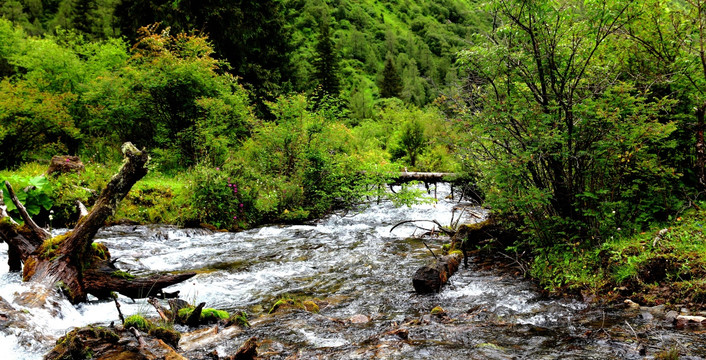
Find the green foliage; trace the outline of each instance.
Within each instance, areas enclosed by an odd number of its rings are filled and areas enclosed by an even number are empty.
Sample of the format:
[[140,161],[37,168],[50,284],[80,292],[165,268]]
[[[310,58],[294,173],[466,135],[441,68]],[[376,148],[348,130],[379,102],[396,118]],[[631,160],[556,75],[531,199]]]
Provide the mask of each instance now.
[[[497,213],[518,215],[520,229],[526,232],[534,249],[586,240],[598,244],[618,228],[638,229],[650,220],[674,210],[678,205],[674,193],[679,175],[664,157],[677,145],[669,137],[676,127],[666,116],[674,102],[668,99],[649,99],[629,83],[602,81],[620,76],[618,70],[609,65],[614,59],[607,54],[609,41],[616,41],[614,35],[629,6],[619,2],[603,1],[584,8],[579,3],[529,2],[520,0],[494,2],[490,8],[499,16],[501,23],[488,39],[477,38],[476,45],[461,55],[465,67],[479,79],[468,99],[477,103],[476,110],[460,125],[470,129],[467,142],[471,157],[482,174],[488,203]],[[578,37],[589,39],[576,46],[569,45]],[[526,27],[527,23],[538,23],[537,27]]]
[[152,323],[143,316],[138,314],[133,315],[129,316],[125,319],[123,326],[127,329],[133,327],[139,330],[146,332],[150,331],[154,326]]
[[[8,173],[4,176],[0,172],[0,184],[5,189],[5,181],[9,182],[15,192],[18,199],[24,206],[30,216],[35,216],[39,214],[42,209],[49,211],[53,205],[53,201],[51,197],[51,187],[46,177],[42,175],[25,177],[18,174],[12,175]],[[21,218],[13,202],[10,201],[9,197],[5,197],[5,203],[9,213],[17,222],[22,223]],[[7,193],[6,189],[3,193]]]
[[331,38],[329,23],[323,22],[320,28],[320,32],[318,42],[316,46],[316,56],[312,62],[315,68],[314,79],[324,94],[329,94],[337,97],[340,91],[339,70],[339,61],[334,44]]
[[188,33],[196,29],[208,34],[219,57],[226,60],[230,64],[229,71],[243,80],[255,97],[257,110],[262,116],[266,111],[264,101],[273,99],[287,88],[290,72],[290,49],[288,28],[283,17],[283,7],[280,1],[272,0],[244,0],[211,2],[207,4],[197,1],[138,1],[122,2],[116,11],[123,34],[131,38],[136,35],[135,30],[144,25],[160,22],[175,32]]
[[384,170],[378,165],[381,160],[378,154],[359,154],[354,151],[355,141],[350,130],[337,119],[340,113],[336,108],[320,106],[315,112],[304,96],[281,97],[277,103],[271,104],[271,111],[276,118],[277,122],[265,122],[254,127],[252,137],[243,143],[242,148],[232,155],[231,160],[221,166],[199,165],[195,170],[193,203],[198,205],[199,220],[224,228],[242,228],[275,219],[293,221],[302,220],[306,217],[319,216],[336,207],[350,205],[357,202],[376,187],[373,182],[382,179],[376,175]]
[[158,34],[154,33],[152,28],[143,28],[143,36],[133,49],[133,55],[128,63],[110,76],[98,77],[93,85],[93,91],[87,94],[88,102],[93,104],[94,130],[102,134],[118,134],[120,141],[132,141],[140,147],[156,148],[154,160],[166,170],[192,165],[203,159],[220,160],[235,141],[246,133],[245,125],[250,116],[246,93],[236,82],[233,77],[219,74],[219,62],[211,57],[212,49],[206,38],[197,36]]
[[55,95],[24,84],[13,84],[5,80],[0,82],[0,168],[6,168],[15,166],[34,157],[43,157],[66,150],[66,143],[75,139],[80,136],[69,113],[68,107],[73,98],[70,94]]
[[397,144],[394,144],[391,152],[393,157],[393,159],[405,156],[409,159],[409,162],[412,167],[416,166],[417,159],[426,144],[426,140],[424,136],[424,130],[421,123],[415,117],[405,122],[402,128],[400,137]]

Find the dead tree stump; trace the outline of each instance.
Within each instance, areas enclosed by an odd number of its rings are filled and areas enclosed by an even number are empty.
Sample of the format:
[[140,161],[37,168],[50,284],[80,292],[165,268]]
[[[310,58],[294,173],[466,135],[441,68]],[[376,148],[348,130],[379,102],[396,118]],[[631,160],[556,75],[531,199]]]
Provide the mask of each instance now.
[[47,175],[51,175],[56,173],[60,174],[65,173],[76,172],[80,172],[85,169],[84,165],[80,160],[78,156],[60,155],[54,155],[51,160],[50,165],[47,171]]
[[93,238],[106,221],[115,211],[120,201],[124,198],[135,183],[147,174],[148,153],[139,150],[129,143],[125,143],[122,147],[125,160],[118,173],[112,177],[89,212],[79,220],[75,228],[65,234],[53,237],[34,223],[15,196],[10,184],[6,182],[6,186],[11,199],[21,213],[25,224],[20,227],[0,206],[0,239],[8,243],[14,252],[10,260],[23,262],[23,280],[40,282],[58,285],[72,303],[84,302],[89,293],[100,298],[111,298],[110,293],[114,291],[133,298],[147,297],[156,294],[163,288],[193,277],[196,273],[157,275],[144,278],[138,278],[117,269],[110,260],[109,250],[102,245],[93,243]]

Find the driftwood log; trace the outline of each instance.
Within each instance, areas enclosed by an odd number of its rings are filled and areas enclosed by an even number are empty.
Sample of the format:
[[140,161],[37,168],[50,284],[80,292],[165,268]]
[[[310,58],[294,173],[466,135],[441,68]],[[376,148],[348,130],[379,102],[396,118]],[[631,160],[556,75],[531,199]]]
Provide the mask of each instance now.
[[[423,266],[417,270],[413,276],[413,284],[416,292],[422,294],[438,292],[441,288],[447,282],[449,277],[455,273],[462,258],[464,263],[464,267],[468,267],[468,252],[472,246],[482,245],[485,240],[492,239],[497,239],[501,241],[506,241],[517,236],[503,228],[492,216],[480,222],[471,224],[463,224],[459,226],[454,230],[442,227],[437,223],[444,233],[451,237],[451,254],[440,258],[436,258],[432,264]],[[413,221],[406,221],[396,225]],[[460,252],[453,250],[462,250]]]
[[416,271],[413,277],[413,284],[415,291],[419,294],[426,294],[439,292],[442,286],[447,283],[449,278],[457,271],[462,257],[462,255],[458,253],[452,253],[452,254],[438,258],[433,264],[427,265],[420,268]]
[[128,297],[139,298],[157,294],[163,288],[193,277],[195,273],[157,275],[143,278],[137,278],[116,268],[110,258],[109,251],[103,244],[93,243],[93,238],[106,221],[115,211],[120,201],[124,198],[135,183],[146,175],[149,157],[146,152],[139,150],[129,143],[125,143],[122,148],[125,160],[118,173],[112,177],[89,212],[79,220],[75,228],[67,233],[52,238],[48,232],[36,225],[17,198],[10,184],[6,182],[6,186],[11,199],[18,209],[24,221],[24,225],[20,226],[11,218],[4,208],[0,210],[0,238],[9,244],[9,260],[12,270],[18,270],[18,261],[23,263],[23,280],[28,281],[39,282],[60,287],[71,302],[76,303],[86,301],[88,293],[103,299],[109,299],[112,292],[118,292]]

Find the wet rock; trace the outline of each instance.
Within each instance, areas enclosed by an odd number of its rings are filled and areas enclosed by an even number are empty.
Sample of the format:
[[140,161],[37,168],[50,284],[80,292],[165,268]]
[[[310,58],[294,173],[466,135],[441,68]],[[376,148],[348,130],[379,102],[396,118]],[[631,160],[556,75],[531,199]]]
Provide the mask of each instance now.
[[13,308],[11,304],[1,297],[0,298],[0,331],[4,330],[8,328],[26,328],[27,324],[27,321],[24,313]]
[[706,317],[700,316],[678,315],[676,318],[676,322],[677,326],[683,326],[691,324],[698,325],[706,323]]
[[649,312],[644,311],[640,313],[640,318],[646,321],[650,321],[654,319],[654,316]]
[[258,346],[256,337],[251,337],[239,348],[235,355],[228,357],[222,359],[229,360],[252,360],[256,359],[257,355],[257,348]]
[[59,299],[59,295],[56,290],[48,286],[47,287],[40,283],[36,284],[32,284],[32,290],[19,293],[14,293],[14,302],[24,307],[36,309],[45,309],[54,317],[60,316],[61,310],[61,305],[58,300]]
[[354,324],[360,324],[367,323],[370,321],[369,317],[366,316],[361,314],[356,314],[349,319],[350,322]]
[[628,309],[633,310],[638,310],[640,309],[640,305],[629,299],[625,299],[627,300],[624,300],[624,304],[626,305]]
[[662,317],[665,315],[666,307],[665,305],[656,305],[658,306],[648,307],[646,308],[647,312],[648,312],[655,317]]
[[399,328],[397,329],[391,330],[383,334],[384,335],[393,335],[398,337],[403,340],[407,340],[409,337],[409,332],[407,329],[403,328]]
[[665,321],[668,323],[676,323],[676,319],[679,315],[680,314],[676,311],[672,310],[672,311],[667,312],[665,316]]

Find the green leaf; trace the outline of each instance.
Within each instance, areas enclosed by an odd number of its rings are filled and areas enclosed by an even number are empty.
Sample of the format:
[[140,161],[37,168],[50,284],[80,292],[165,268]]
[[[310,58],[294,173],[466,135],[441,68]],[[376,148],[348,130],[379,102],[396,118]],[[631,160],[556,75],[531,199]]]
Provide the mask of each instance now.
[[40,175],[32,178],[29,181],[29,183],[37,188],[37,190],[41,190],[48,184],[48,180],[47,179],[44,175]]

